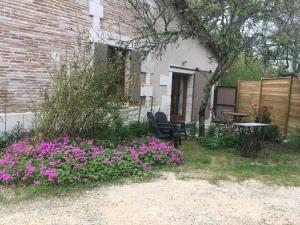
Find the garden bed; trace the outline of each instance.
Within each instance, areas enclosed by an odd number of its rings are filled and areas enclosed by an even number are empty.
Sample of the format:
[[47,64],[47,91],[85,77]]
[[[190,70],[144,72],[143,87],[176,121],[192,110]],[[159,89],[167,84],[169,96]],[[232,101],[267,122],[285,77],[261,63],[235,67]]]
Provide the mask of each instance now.
[[163,166],[180,164],[184,153],[183,149],[175,149],[173,145],[168,142],[164,142],[154,138],[141,138],[133,140],[130,145],[120,146],[113,148],[108,148],[96,144],[95,141],[77,138],[62,137],[57,139],[36,144],[31,143],[30,139],[17,142],[7,147],[0,155],[0,182],[12,184],[33,184],[37,185],[42,183],[67,184],[94,181],[107,181],[130,176],[142,176],[152,168]]

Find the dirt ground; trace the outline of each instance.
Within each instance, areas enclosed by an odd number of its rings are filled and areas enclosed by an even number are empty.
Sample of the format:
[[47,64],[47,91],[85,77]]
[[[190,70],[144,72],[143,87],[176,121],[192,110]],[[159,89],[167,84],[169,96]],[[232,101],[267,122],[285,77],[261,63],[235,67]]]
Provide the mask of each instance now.
[[59,225],[137,225],[174,225],[235,224],[251,225],[256,224],[300,224],[300,187],[267,186],[251,179],[242,183],[222,182],[216,185],[203,180],[178,180],[173,173],[168,173],[162,178],[150,182],[98,188],[74,196],[60,197],[44,199],[40,198],[30,201],[22,202],[16,205],[0,206],[0,225],[40,225],[44,224]]

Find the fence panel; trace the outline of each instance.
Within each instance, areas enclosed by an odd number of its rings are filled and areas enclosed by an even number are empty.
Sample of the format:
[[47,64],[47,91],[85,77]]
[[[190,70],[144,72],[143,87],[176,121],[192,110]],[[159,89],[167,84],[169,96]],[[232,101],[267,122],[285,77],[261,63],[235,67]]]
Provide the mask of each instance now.
[[294,77],[292,83],[291,93],[290,106],[288,122],[288,133],[293,132],[294,132],[296,128],[300,128],[300,83],[298,79]]
[[283,133],[286,133],[287,120],[289,111],[289,101],[290,83],[290,79],[291,78],[287,77],[286,78],[278,79],[264,79],[260,82],[262,82],[261,94],[260,107],[264,105],[269,107],[269,110],[271,114],[271,119],[274,124],[276,124]]
[[242,113],[249,114],[253,113],[251,111],[251,105],[257,104],[258,105],[259,105],[260,95],[261,81],[239,81],[238,83],[237,102],[237,112]]
[[300,127],[300,83],[297,78],[287,77],[281,78],[267,79],[263,79],[260,81],[239,81],[238,84],[237,108],[237,112],[250,114],[253,113],[251,109],[251,105],[256,104],[260,107],[264,105],[269,106],[270,108],[272,122],[278,126],[282,133],[286,134],[294,131],[298,127]]

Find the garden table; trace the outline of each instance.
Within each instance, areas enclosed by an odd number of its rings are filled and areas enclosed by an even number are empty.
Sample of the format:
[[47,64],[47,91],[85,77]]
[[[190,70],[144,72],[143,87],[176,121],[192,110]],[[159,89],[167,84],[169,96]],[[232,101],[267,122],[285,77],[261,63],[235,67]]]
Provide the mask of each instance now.
[[253,157],[251,158],[257,157],[259,150],[261,150],[265,134],[265,127],[269,126],[269,124],[259,123],[233,123],[233,126],[237,127],[239,135],[239,144],[237,148],[238,153],[246,157]]
[[244,118],[249,116],[248,114],[238,113],[233,112],[229,111],[225,111],[224,114],[227,115],[232,116],[233,120],[233,121],[238,123],[239,122]]

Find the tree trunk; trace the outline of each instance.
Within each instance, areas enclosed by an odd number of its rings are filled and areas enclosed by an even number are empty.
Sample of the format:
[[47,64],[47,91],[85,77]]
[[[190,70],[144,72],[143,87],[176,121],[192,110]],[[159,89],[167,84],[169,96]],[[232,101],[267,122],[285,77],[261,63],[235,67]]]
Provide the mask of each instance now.
[[213,85],[224,75],[226,71],[235,61],[238,55],[239,54],[236,54],[232,57],[227,56],[223,58],[223,59],[219,64],[208,81],[206,86],[204,89],[204,94],[200,105],[199,112],[199,136],[203,136],[205,133],[205,114],[207,106],[211,91]]
[[[199,110],[199,136],[203,136],[205,133],[205,119],[206,109],[210,95],[211,89],[213,84],[212,82],[212,78],[210,78],[205,88],[204,89],[204,95],[203,95]],[[215,76],[216,73],[214,72],[212,76]]]

